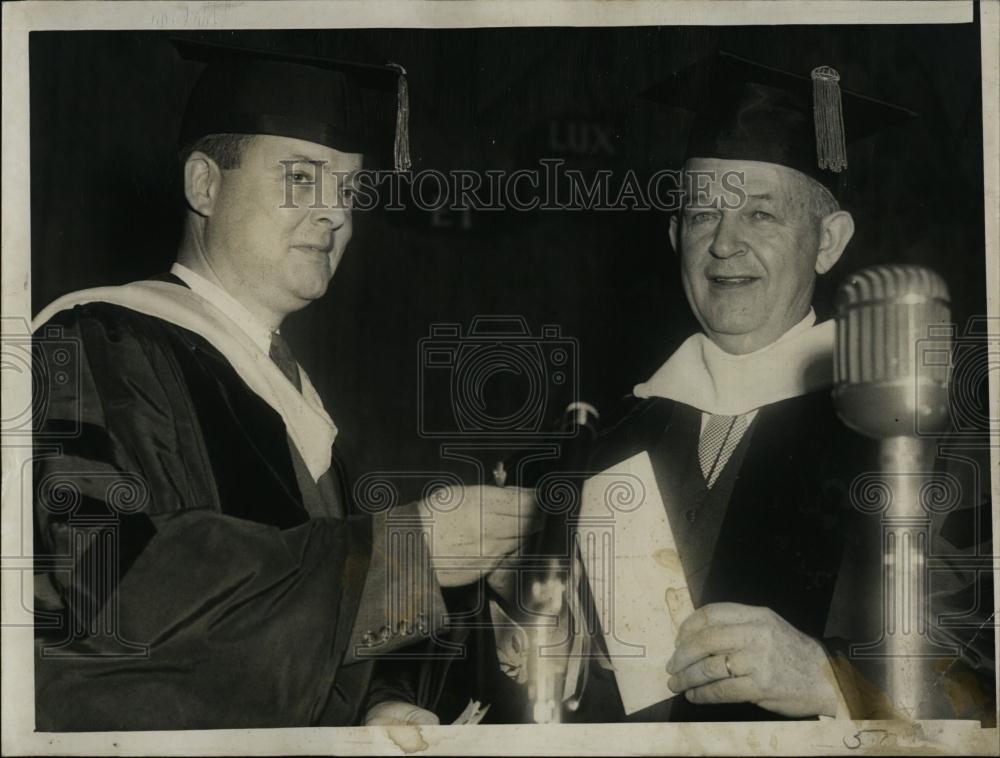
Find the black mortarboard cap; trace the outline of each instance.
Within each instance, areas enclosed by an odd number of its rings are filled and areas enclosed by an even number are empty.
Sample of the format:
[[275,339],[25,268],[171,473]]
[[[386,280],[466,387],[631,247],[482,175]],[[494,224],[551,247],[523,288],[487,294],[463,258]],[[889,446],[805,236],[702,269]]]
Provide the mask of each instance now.
[[404,171],[410,168],[408,121],[409,114],[408,91],[405,69],[396,64],[376,65],[280,52],[229,46],[175,38],[172,42],[184,58],[206,63],[190,95],[181,126],[180,143],[185,144],[209,134],[264,134],[296,138],[323,145],[345,152],[370,152],[375,146],[369,143],[373,134],[383,134],[382,130],[369,128],[365,121],[361,89],[397,93],[397,113],[394,151],[395,169]]
[[768,162],[796,169],[836,192],[839,175],[847,166],[847,145],[916,116],[912,111],[840,87],[840,76],[834,68],[823,66],[801,75],[763,65],[720,51],[675,72],[672,76],[643,92],[641,97],[696,112],[684,158],[697,157]]

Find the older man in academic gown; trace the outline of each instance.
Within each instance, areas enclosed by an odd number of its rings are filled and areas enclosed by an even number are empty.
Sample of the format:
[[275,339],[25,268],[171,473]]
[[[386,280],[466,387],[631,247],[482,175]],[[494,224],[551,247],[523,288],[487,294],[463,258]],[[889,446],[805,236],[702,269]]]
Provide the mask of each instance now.
[[[876,443],[852,431],[837,417],[831,397],[834,323],[817,323],[811,304],[815,280],[837,262],[853,234],[853,220],[835,200],[837,174],[847,166],[842,127],[856,140],[909,117],[906,111],[838,90],[833,69],[817,69],[811,78],[777,71],[721,53],[682,71],[649,94],[652,98],[697,111],[684,167],[689,181],[683,210],[671,220],[670,240],[679,255],[683,288],[703,331],[690,337],[604,426],[586,470],[602,472],[643,451],[648,452],[695,612],[679,621],[675,651],[666,664],[673,697],[626,711],[602,633],[589,637],[589,662],[580,670],[571,658],[564,719],[575,721],[725,721],[827,716],[890,717],[898,715],[880,687],[877,661],[851,656],[851,644],[877,641],[880,617],[860,595],[872,596],[879,588],[878,572],[853,572],[878,555],[879,524],[853,506],[850,487],[860,473],[878,469]],[[948,703],[934,715],[978,717],[988,714],[992,687],[990,660],[979,660],[975,674],[958,658],[940,669],[934,692],[944,692],[945,670],[968,695]],[[955,575],[932,591],[968,585],[975,577]],[[665,598],[649,596],[650,612],[665,617]],[[616,616],[622,643],[642,644]],[[592,602],[590,583],[580,581],[584,609]],[[596,606],[606,610],[614,600],[613,586]],[[975,645],[985,652],[992,644],[980,635]]]

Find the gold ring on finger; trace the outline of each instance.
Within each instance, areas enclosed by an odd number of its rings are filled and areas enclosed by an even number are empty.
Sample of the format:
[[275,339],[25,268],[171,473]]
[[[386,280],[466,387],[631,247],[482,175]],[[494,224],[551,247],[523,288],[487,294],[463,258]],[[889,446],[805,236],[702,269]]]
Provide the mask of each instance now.
[[730,655],[726,654],[724,657],[724,664],[730,678],[734,677],[735,675],[732,668],[730,664]]

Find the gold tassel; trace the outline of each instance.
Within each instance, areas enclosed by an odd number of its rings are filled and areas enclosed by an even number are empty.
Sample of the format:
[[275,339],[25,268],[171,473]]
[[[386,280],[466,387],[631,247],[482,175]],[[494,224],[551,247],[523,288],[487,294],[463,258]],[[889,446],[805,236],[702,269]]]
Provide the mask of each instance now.
[[398,71],[397,107],[394,149],[394,162],[395,170],[401,172],[411,170],[411,160],[409,140],[409,100],[407,76],[406,71],[401,65],[390,62],[386,65]]
[[839,84],[840,76],[836,70],[828,66],[822,66],[814,69],[811,74],[813,85],[814,119],[818,165],[822,169],[827,169],[838,173],[847,167],[846,145],[841,96]]

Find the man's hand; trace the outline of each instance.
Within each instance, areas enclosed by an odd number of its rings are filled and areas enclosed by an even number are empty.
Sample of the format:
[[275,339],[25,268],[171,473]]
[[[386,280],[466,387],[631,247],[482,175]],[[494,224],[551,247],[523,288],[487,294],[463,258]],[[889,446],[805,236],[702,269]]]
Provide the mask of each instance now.
[[515,554],[509,554],[499,562],[495,568],[487,577],[487,584],[494,592],[508,604],[514,603],[518,593],[518,586],[521,580],[520,564],[521,558]]
[[781,715],[800,718],[821,715],[834,715],[837,708],[837,688],[825,651],[817,641],[803,634],[769,609],[732,603],[717,603],[704,606],[686,619],[679,628],[676,649],[666,668],[671,675],[668,685],[674,692],[684,692],[689,701],[700,704],[750,702]]
[[432,712],[405,701],[384,701],[371,708],[366,715],[364,722],[364,726],[429,725],[436,725],[440,723],[438,717]]
[[436,491],[417,505],[431,545],[432,562],[440,585],[444,587],[465,585],[477,581],[480,576],[493,570],[507,556],[520,547],[523,539],[541,526],[533,490],[514,487],[471,486],[444,488]]

